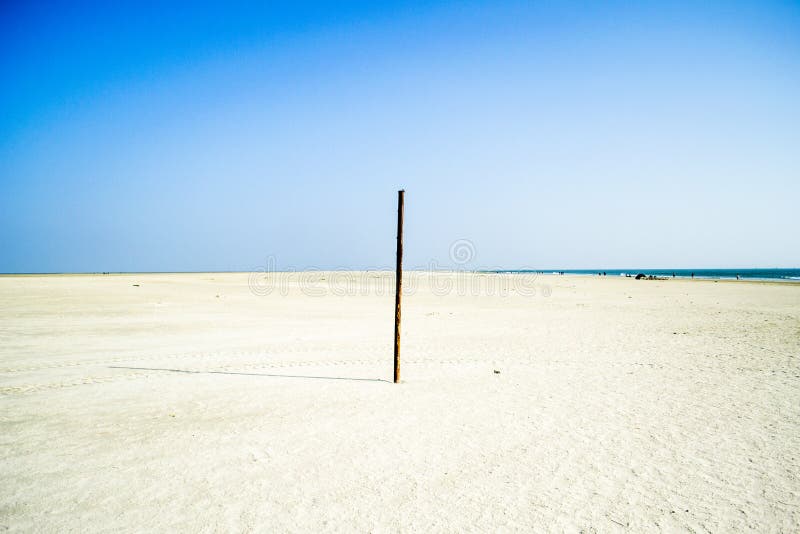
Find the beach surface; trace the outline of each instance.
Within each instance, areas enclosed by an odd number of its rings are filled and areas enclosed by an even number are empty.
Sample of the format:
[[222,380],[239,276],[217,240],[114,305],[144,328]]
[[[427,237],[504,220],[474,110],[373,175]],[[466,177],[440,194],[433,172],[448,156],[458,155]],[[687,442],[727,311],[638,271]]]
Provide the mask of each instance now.
[[0,532],[416,531],[721,532],[729,531],[800,532],[800,284],[715,281],[705,280],[636,280],[620,277],[542,276],[515,281],[513,275],[408,273],[403,308],[401,384],[391,384],[394,301],[391,273],[340,273],[251,274],[245,273],[1,276],[0,288]]

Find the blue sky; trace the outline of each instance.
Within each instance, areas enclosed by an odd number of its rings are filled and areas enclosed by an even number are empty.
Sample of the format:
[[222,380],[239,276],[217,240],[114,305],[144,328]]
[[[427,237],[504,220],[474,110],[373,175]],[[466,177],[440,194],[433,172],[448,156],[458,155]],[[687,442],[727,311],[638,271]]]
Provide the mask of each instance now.
[[35,6],[5,1],[0,8],[0,272],[248,270],[275,256],[279,267],[359,268],[393,265],[396,189],[406,188],[406,266],[449,265],[449,243],[466,238],[475,244],[474,268],[795,267],[800,265],[800,8],[797,2],[726,2],[719,3],[621,2],[318,2],[246,3],[66,2]]

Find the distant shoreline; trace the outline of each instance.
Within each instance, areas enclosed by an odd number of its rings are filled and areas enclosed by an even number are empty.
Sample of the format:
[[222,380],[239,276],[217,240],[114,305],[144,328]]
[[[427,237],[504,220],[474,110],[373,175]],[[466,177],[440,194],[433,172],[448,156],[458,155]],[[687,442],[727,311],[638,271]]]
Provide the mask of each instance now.
[[561,270],[557,269],[535,270],[500,270],[482,271],[487,273],[512,274],[535,273],[545,275],[607,276],[621,277],[634,277],[640,274],[662,278],[675,279],[699,279],[703,280],[764,281],[800,282],[800,268],[750,268],[746,269],[609,269],[605,270],[601,269],[592,270],[586,269]]
[[[562,276],[632,278],[641,273],[647,276],[653,276],[663,279],[706,281],[800,283],[800,268],[796,269],[704,269],[690,270],[686,269],[666,270],[645,269],[611,270],[564,270],[548,269],[540,270],[518,269],[480,270],[462,270],[462,272],[486,275],[497,274],[532,274],[548,276]],[[54,272],[0,273],[0,277],[49,277],[62,276],[66,277],[97,276],[182,275],[247,274],[253,271],[146,271],[114,272]],[[275,273],[332,272],[380,272],[393,273],[393,269],[340,269],[276,270]],[[441,274],[460,271],[448,269],[441,269],[433,272]],[[406,272],[429,272],[416,269],[407,269]]]

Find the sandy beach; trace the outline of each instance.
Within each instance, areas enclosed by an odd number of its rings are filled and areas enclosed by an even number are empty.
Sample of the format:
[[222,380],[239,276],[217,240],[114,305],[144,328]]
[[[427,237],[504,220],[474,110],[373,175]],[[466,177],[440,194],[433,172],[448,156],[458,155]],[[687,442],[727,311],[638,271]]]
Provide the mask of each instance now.
[[390,273],[319,273],[286,275],[270,288],[246,273],[1,276],[0,290],[0,531],[20,532],[463,531],[798,532],[800,526],[800,284],[690,280],[640,281],[619,277],[540,276],[524,292],[515,286],[491,292],[480,286],[497,275],[469,274],[419,274],[403,300],[402,384],[391,384],[393,299]]

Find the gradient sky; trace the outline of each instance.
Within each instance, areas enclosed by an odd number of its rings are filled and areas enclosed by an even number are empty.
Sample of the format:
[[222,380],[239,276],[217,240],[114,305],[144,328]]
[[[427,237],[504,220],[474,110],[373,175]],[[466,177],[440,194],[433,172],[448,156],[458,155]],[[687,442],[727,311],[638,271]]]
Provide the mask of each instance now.
[[406,266],[449,265],[448,246],[457,239],[471,239],[478,253],[470,268],[607,268],[800,267],[800,2],[721,2],[326,2],[238,3],[81,2],[0,4],[0,272],[248,270],[275,256],[279,268],[341,268],[392,267],[394,256],[396,189],[406,188]]

